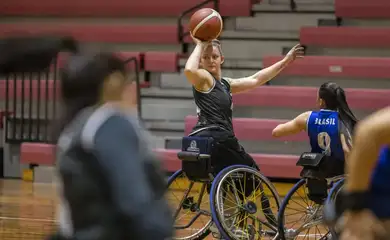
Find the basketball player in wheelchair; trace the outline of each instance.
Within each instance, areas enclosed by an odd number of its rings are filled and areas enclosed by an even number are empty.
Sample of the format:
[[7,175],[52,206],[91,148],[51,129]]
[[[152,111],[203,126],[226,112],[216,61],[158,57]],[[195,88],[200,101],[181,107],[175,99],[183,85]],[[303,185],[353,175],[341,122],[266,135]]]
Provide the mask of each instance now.
[[[210,42],[202,42],[197,39],[193,38],[196,46],[186,64],[184,72],[192,88],[198,114],[198,121],[191,135],[182,139],[182,151],[177,156],[183,160],[182,173],[192,182],[202,181],[206,187],[201,187],[201,193],[206,188],[210,195],[210,204],[213,226],[209,221],[204,228],[216,227],[225,239],[250,239],[266,234],[275,235],[277,231],[276,227],[277,221],[275,216],[279,206],[279,197],[274,187],[260,172],[254,160],[239,143],[234,133],[232,121],[232,94],[249,90],[262,85],[269,81],[296,59],[303,56],[303,49],[299,44],[292,48],[283,60],[250,76],[237,79],[221,77],[221,66],[224,60],[221,44],[217,39]],[[252,217],[255,212],[264,214],[265,221]],[[191,233],[192,239],[199,239],[205,231],[201,230],[196,238]],[[178,175],[174,175],[168,183],[172,184]],[[184,197],[184,202],[189,203],[188,197]],[[256,200],[262,203],[256,205]],[[263,225],[269,230],[263,230]],[[257,193],[260,198],[255,197]],[[261,211],[256,210],[261,207]],[[189,227],[187,225],[180,228]],[[248,221],[252,221],[249,225]]]
[[[300,176],[303,178],[291,189],[282,202],[278,217],[278,224],[279,234],[281,239],[295,239],[301,237],[303,232],[311,233],[313,227],[316,235],[320,235],[321,239],[327,238],[330,235],[328,229],[318,229],[318,225],[322,225],[322,210],[323,203],[327,196],[332,184],[342,178],[344,174],[344,166],[352,145],[352,139],[351,135],[357,120],[348,105],[344,90],[335,83],[328,82],[321,85],[318,92],[317,103],[321,110],[304,112],[292,120],[286,123],[278,125],[273,131],[273,137],[279,137],[298,133],[302,131],[306,131],[310,140],[311,151],[303,153],[296,164],[303,167]],[[294,194],[298,195],[301,190],[307,199],[301,206],[305,203],[309,205],[302,211],[305,218],[304,223],[300,227],[287,222],[292,219],[291,212],[287,213],[286,209],[294,209],[299,206],[294,201]]]

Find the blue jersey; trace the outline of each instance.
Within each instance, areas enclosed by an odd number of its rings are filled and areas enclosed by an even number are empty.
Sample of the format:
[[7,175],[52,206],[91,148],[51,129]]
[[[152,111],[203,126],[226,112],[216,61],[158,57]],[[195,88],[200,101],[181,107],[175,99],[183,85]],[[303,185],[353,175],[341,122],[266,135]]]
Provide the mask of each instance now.
[[383,218],[389,219],[390,217],[390,156],[390,146],[382,147],[379,157],[377,165],[372,175],[371,179],[370,196],[371,196],[370,201],[370,208],[378,217]]
[[380,153],[379,156],[379,160],[375,169],[372,176],[371,189],[372,193],[382,194],[386,194],[390,195],[390,147],[388,146],[382,148]]
[[309,138],[310,138],[311,152],[316,153],[323,153],[329,156],[337,159],[344,160],[344,153],[341,142],[340,137],[340,124],[339,119],[338,112],[329,110],[321,110],[319,111],[313,111],[307,121],[307,130]]

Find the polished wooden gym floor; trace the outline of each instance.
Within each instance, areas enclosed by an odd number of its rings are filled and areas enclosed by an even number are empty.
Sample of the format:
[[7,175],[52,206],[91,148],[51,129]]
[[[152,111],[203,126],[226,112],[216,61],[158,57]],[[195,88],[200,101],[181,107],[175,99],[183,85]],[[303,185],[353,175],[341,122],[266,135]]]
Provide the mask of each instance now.
[[0,180],[0,240],[15,240],[19,239],[34,240],[41,240],[55,228],[56,196],[56,187],[52,184],[34,184],[30,182],[26,182],[19,180]]
[[[210,212],[210,204],[209,195],[206,190],[202,196],[202,183],[196,183],[190,188],[190,183],[187,178],[182,177],[172,183],[166,196],[170,203],[173,210],[177,210],[177,215],[175,224],[176,228],[176,236],[180,239],[195,239],[193,238],[183,238],[186,236],[194,236],[201,232],[211,219],[208,215],[203,214],[198,217],[199,211],[194,210],[200,201],[200,209],[207,213]],[[289,234],[295,236],[293,239],[301,240],[306,239],[320,239],[326,236],[328,229],[321,224],[312,225],[313,222],[321,223],[322,211],[322,206],[316,204],[307,198],[307,189],[304,185],[297,190],[292,196],[286,208],[285,217],[285,226],[288,230]],[[253,230],[257,230],[258,234],[252,234],[253,239],[273,239],[274,236],[260,234],[266,232],[272,232],[272,230],[265,225],[259,223],[270,223],[262,210],[264,208],[271,209],[272,213],[277,214],[278,210],[276,200],[272,197],[270,189],[263,183],[261,189],[258,184],[253,184],[255,189],[254,194],[246,197],[244,202],[253,202],[256,206],[255,213],[240,215],[234,225],[240,229],[249,229],[246,227],[242,228],[239,226],[250,226]],[[235,185],[236,193],[232,195],[231,190],[220,189],[227,195],[222,194],[217,198],[224,202],[223,212],[226,214],[236,215],[238,209],[242,209],[242,207],[237,208],[237,202],[241,202],[240,198],[245,190],[245,184],[248,188],[249,183],[244,181],[236,180],[230,176],[225,178],[227,185],[231,186]],[[281,199],[287,194],[294,184],[273,182],[274,185]],[[268,196],[269,208],[262,204],[265,200],[261,196]],[[185,208],[178,208],[178,203],[184,200]],[[246,236],[239,239],[250,239],[248,232],[243,231]],[[212,233],[205,239],[213,239]],[[296,229],[302,229],[296,234]],[[230,225],[233,218],[230,218]]]
[[[0,180],[0,240],[15,240],[19,239],[34,240],[41,240],[49,233],[54,230],[56,225],[55,221],[56,211],[56,186],[53,184],[36,184],[19,180]],[[285,195],[288,190],[292,187],[292,184],[280,183],[274,183],[280,195]],[[167,196],[173,208],[177,206],[179,202],[177,198],[171,196],[178,196],[177,191],[169,191]],[[191,227],[195,228],[203,222],[209,220],[203,216],[203,219],[198,219],[197,223]],[[297,199],[296,204],[301,205],[303,201]],[[184,220],[188,220],[188,216],[181,219]],[[203,204],[208,205],[207,199]],[[208,193],[207,195],[203,198],[208,199]],[[213,239],[210,235],[207,239]],[[289,210],[293,216],[294,212]],[[307,239],[315,239],[310,237]]]

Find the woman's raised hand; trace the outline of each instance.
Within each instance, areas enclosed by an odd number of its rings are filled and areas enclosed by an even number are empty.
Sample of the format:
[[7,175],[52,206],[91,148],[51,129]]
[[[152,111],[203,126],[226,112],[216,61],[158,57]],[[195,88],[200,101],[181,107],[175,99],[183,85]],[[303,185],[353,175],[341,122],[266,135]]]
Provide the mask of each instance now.
[[295,59],[299,58],[303,58],[304,56],[304,49],[300,44],[296,44],[286,55],[285,58],[289,63],[294,61]]
[[202,41],[196,38],[191,34],[193,33],[190,33],[190,35],[196,45],[199,45],[203,47],[201,48],[203,48],[209,45],[210,43],[211,42]]

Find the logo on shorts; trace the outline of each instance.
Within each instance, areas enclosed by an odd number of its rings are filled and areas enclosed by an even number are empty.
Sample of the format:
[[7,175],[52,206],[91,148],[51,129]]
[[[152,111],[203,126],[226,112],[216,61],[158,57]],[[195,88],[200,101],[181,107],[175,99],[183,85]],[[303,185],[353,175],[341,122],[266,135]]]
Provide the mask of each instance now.
[[187,151],[195,152],[199,152],[199,148],[197,148],[197,142],[194,140],[193,139],[190,143],[190,145],[187,149]]

